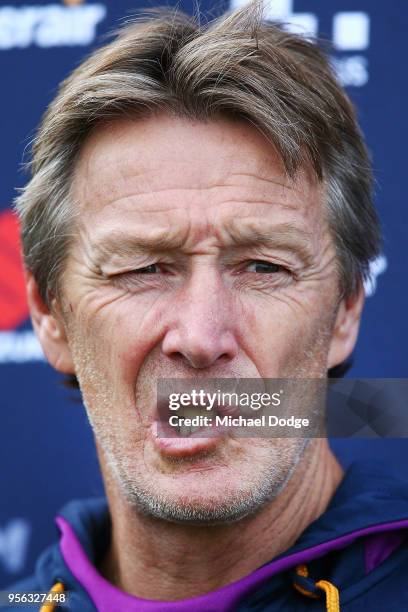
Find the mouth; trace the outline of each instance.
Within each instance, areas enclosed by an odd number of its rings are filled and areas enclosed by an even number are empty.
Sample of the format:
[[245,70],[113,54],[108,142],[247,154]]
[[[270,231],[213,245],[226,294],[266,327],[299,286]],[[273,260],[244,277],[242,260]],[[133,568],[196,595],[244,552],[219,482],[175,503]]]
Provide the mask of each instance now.
[[212,452],[231,435],[231,430],[216,423],[216,417],[236,414],[237,410],[233,407],[215,406],[209,411],[199,406],[183,406],[174,413],[169,409],[168,402],[162,401],[158,406],[156,417],[151,426],[151,431],[154,444],[158,451],[162,454],[169,457],[190,457],[196,454]]

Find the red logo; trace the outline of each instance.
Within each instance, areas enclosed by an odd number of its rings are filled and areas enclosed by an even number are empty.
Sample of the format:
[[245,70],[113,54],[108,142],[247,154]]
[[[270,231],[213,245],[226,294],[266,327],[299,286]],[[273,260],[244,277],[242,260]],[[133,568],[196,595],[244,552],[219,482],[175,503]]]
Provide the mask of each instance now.
[[15,328],[25,321],[28,317],[29,313],[26,296],[26,291],[24,278],[19,235],[19,225],[16,215],[10,210],[0,211],[0,330],[9,330]]

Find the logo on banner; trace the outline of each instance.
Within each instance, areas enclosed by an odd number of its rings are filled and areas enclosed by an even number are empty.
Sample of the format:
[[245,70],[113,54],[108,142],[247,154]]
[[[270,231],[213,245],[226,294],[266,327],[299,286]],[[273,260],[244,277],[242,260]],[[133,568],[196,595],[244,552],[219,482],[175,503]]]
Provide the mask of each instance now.
[[[370,40],[370,17],[368,13],[361,11],[342,11],[334,13],[332,23],[332,40],[334,49],[342,54],[333,58],[333,65],[343,86],[353,86],[360,87],[366,84],[369,78],[367,58],[361,53],[369,48]],[[264,8],[264,19],[282,22],[288,30],[310,37],[316,37],[319,30],[319,19],[317,14],[313,12],[295,12],[294,0],[271,0]],[[239,8],[247,4],[247,0],[231,0],[231,9]],[[352,55],[342,55],[346,52]]]
[[107,9],[104,3],[91,3],[87,4],[80,0],[65,0],[63,4],[29,5],[18,6],[8,5],[0,8],[0,50],[6,50],[16,48],[26,48],[33,45],[43,48],[63,46],[83,46],[91,44],[95,40],[97,25],[106,17]]
[[17,518],[12,520],[4,527],[0,529],[0,562],[9,574],[20,573],[24,568],[27,556],[29,540],[31,529],[27,520]]
[[0,213],[0,348],[0,363],[36,361],[44,359],[41,347],[33,331],[29,330],[18,331],[15,329],[29,318],[29,311],[27,303],[19,236],[19,225],[15,215],[10,209]]
[[376,292],[377,286],[377,280],[380,274],[382,274],[387,270],[388,264],[386,256],[381,254],[370,262],[369,269],[369,273],[368,277],[364,283],[364,287],[366,296],[368,297],[372,296]]

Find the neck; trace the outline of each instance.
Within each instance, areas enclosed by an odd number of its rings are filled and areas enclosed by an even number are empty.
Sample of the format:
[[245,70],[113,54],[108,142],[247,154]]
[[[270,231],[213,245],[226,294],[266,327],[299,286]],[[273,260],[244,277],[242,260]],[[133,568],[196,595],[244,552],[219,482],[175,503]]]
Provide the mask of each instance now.
[[342,477],[342,471],[325,439],[316,439],[310,443],[299,465],[279,497],[257,514],[227,525],[219,526],[186,526],[171,523],[140,514],[122,497],[114,481],[104,473],[106,489],[112,520],[112,543],[100,569],[105,577],[119,588],[132,595],[148,599],[173,600],[197,596],[214,590],[241,578],[288,549],[298,538],[308,525],[319,517],[325,510]]

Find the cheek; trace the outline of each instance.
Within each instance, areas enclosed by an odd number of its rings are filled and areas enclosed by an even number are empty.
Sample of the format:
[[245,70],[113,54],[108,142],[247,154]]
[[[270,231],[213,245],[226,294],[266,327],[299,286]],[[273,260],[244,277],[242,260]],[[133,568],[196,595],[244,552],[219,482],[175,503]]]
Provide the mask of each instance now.
[[243,336],[243,345],[247,347],[247,352],[256,365],[261,376],[266,378],[270,377],[289,376],[314,357],[325,351],[331,329],[333,305],[326,302],[316,296],[304,296],[300,299],[295,293],[282,293],[248,304],[243,308],[245,325]]
[[144,360],[160,340],[163,334],[163,319],[162,314],[165,308],[158,303],[141,299],[130,295],[122,295],[121,297],[103,305],[90,301],[77,315],[75,323],[76,353],[80,354],[84,352],[91,355],[97,370],[108,380],[114,381],[115,386],[122,385],[134,385],[139,370]]

